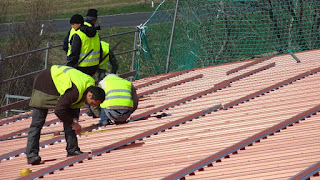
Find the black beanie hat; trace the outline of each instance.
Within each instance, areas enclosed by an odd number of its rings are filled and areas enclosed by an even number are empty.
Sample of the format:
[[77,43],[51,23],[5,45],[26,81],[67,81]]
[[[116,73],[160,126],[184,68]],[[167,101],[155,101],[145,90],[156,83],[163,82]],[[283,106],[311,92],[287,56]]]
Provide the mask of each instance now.
[[89,9],[86,16],[88,17],[92,17],[97,18],[97,13],[99,12],[95,9]]
[[84,21],[83,17],[79,14],[76,14],[72,16],[70,20],[70,24],[83,24],[84,22]]

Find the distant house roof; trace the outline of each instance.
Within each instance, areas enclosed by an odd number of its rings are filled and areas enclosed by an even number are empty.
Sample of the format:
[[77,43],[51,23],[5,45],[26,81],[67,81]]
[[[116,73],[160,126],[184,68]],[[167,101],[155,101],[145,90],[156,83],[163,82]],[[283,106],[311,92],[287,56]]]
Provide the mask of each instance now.
[[52,112],[47,116],[46,125],[42,130],[40,155],[45,162],[36,166],[27,165],[24,153],[26,144],[26,134],[31,121],[30,112],[0,121],[0,163],[1,175],[2,179],[15,179],[20,177],[20,171],[24,168],[29,168],[32,173],[20,179],[30,179],[42,177],[48,179],[140,179],[284,179],[319,179],[320,163],[320,117],[317,113],[320,108],[320,50],[313,50],[294,54],[301,62],[297,62],[290,54],[263,58],[160,75],[139,80],[133,82],[140,97],[139,106],[130,119],[130,123],[119,125],[111,125],[99,128],[94,125],[98,123],[98,118],[89,117],[84,113],[80,118],[81,124],[85,132],[78,139],[81,150],[88,153],[73,157],[66,157],[64,135],[53,136],[54,132],[63,131],[63,126]]

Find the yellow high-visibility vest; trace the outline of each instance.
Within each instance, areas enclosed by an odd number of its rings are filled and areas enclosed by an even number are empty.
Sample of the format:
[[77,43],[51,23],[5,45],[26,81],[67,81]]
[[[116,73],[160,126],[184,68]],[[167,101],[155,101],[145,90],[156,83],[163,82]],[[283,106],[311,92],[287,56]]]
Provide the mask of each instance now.
[[[67,56],[71,54],[71,46],[70,42],[72,37],[76,32],[77,31],[73,28],[71,28],[69,33],[68,42],[68,49]],[[92,25],[90,23],[86,22],[84,22],[84,25],[88,25],[86,26],[91,27]]]
[[77,101],[72,104],[71,108],[78,108],[82,107],[85,103],[86,102],[80,102],[83,96],[83,94],[87,89],[88,87],[96,85],[95,84],[95,80],[90,76],[74,68],[68,66],[58,65],[53,65],[51,68],[51,73],[52,79],[56,88],[60,95],[60,96],[64,95],[65,92],[72,87],[72,83],[74,83],[78,90],[79,94]]
[[75,33],[78,34],[80,38],[82,43],[81,48],[79,59],[80,60],[84,58],[90,51],[92,49],[94,50],[77,66],[82,67],[89,67],[94,66],[99,64],[100,56],[100,40],[98,34],[98,33],[93,37],[91,38],[89,37],[84,33],[80,30]]
[[[93,51],[77,66],[82,67],[89,67],[94,66],[99,64],[100,58],[100,39],[98,33],[93,37],[89,37],[79,29],[77,31],[72,28],[70,31],[70,33],[68,43],[68,50],[67,55],[68,57],[71,53],[71,46],[70,42],[72,37],[74,34],[78,34],[81,40],[81,48],[80,52],[79,61],[82,59],[93,49]],[[86,22],[83,24],[86,25],[90,27],[92,27],[92,25],[90,23]]]
[[72,27],[69,33],[68,42],[68,48],[67,55],[68,57],[71,53],[71,46],[70,42],[73,35],[75,34],[76,30],[73,28]]
[[131,94],[131,82],[117,76],[116,75],[112,76],[108,75],[110,76],[106,76],[103,80],[105,83],[105,87],[104,89],[106,94],[105,99],[105,101],[101,104],[100,105],[101,108],[105,108],[115,106],[124,106],[133,107],[133,102]]
[[[102,58],[106,56],[109,52],[109,43],[107,43],[104,41],[99,42],[101,43],[101,47],[102,47],[103,54]],[[99,69],[107,70],[108,68],[107,62],[109,61],[109,55],[104,59],[102,61],[99,65]]]

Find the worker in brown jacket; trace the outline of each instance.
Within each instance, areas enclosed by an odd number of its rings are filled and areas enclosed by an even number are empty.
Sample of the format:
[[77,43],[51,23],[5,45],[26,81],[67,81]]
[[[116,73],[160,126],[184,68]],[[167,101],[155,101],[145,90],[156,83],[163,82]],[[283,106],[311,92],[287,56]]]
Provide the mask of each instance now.
[[33,107],[32,120],[28,134],[28,138],[26,152],[28,164],[38,164],[42,161],[39,155],[39,147],[40,133],[43,126],[49,109],[53,108],[57,117],[63,122],[65,137],[67,144],[66,151],[67,149],[67,156],[72,156],[79,155],[83,153],[78,146],[77,136],[75,135],[81,133],[81,127],[78,122],[80,109],[79,108],[86,104],[93,106],[97,106],[103,102],[105,98],[105,93],[103,89],[94,86],[95,82],[92,77],[74,68],[67,66],[63,66],[53,65],[51,68],[44,71],[39,74],[34,81],[33,90],[29,106]]

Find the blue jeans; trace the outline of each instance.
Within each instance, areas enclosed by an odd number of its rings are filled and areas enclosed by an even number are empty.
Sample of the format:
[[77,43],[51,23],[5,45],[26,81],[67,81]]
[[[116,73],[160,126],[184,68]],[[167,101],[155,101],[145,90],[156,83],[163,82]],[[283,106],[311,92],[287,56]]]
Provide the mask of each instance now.
[[112,123],[118,124],[125,123],[128,118],[129,118],[132,113],[128,110],[117,110],[102,108],[101,111],[99,123],[103,125],[114,124]]

